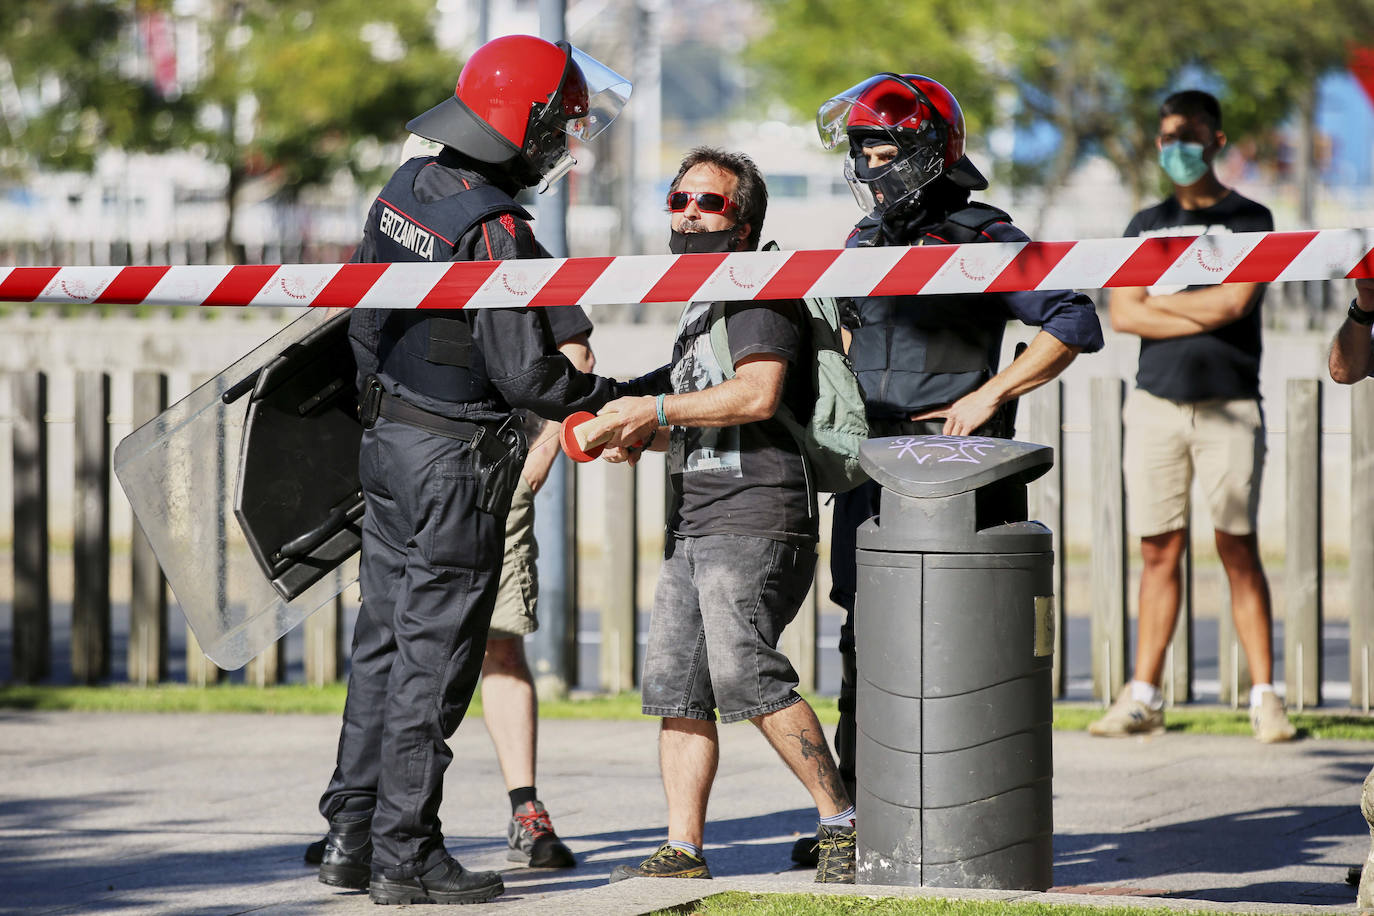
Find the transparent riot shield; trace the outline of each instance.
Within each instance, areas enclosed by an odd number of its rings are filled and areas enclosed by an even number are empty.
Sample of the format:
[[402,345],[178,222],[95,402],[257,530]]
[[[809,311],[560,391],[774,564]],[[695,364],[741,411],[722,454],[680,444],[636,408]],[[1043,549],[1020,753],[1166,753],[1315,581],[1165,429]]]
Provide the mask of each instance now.
[[357,579],[362,503],[357,477],[358,424],[353,364],[346,340],[347,312],[310,311],[119,443],[114,453],[114,470],[205,655],[224,669],[238,669]]

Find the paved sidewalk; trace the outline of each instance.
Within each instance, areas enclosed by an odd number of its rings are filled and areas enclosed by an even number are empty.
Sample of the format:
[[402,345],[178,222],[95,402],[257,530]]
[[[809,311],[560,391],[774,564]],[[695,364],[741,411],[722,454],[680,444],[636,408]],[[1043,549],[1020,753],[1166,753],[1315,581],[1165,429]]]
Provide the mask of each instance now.
[[[332,766],[338,724],[334,716],[162,715],[0,712],[0,913],[376,914],[365,895],[325,887],[301,861],[303,849],[323,828],[314,805]],[[1355,890],[1343,884],[1347,867],[1363,862],[1370,840],[1358,807],[1360,784],[1374,759],[1374,743],[1327,741],[1265,747],[1248,738],[1171,736],[1107,741],[1076,733],[1055,733],[1055,893],[961,892],[961,896],[1124,902],[1104,894],[1131,895],[1129,903],[1251,912],[1352,913]],[[816,890],[807,871],[786,869],[791,842],[815,827],[808,797],[752,727],[723,727],[721,768],[712,799],[707,851],[715,882],[636,881],[605,885],[611,867],[640,860],[661,841],[665,812],[657,773],[654,722],[647,722],[547,721],[541,724],[541,794],[581,865],[571,872],[506,871],[507,893],[490,905],[462,908],[461,913],[640,913],[728,889]],[[506,869],[504,831],[509,809],[489,740],[475,719],[457,734],[442,813],[452,851],[469,867]],[[858,888],[861,893],[930,893],[903,889]]]

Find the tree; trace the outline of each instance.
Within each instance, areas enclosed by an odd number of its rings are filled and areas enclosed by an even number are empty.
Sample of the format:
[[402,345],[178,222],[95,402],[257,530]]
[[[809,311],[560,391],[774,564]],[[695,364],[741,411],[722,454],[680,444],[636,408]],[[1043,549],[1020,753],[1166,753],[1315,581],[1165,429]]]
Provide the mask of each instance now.
[[[196,93],[215,126],[204,146],[208,157],[229,167],[226,198],[230,205],[246,177],[271,173],[289,198],[308,186],[325,182],[341,169],[369,182],[396,163],[382,158],[380,146],[394,144],[405,138],[404,122],[442,99],[450,79],[457,80],[458,62],[436,48],[432,24],[433,4],[427,0],[391,0],[383,5],[371,0],[215,0],[216,11],[208,25],[210,45],[206,77]],[[231,210],[224,240],[228,245],[234,217]]]
[[924,0],[883,6],[848,0],[762,0],[770,28],[752,49],[773,92],[802,114],[811,115],[822,100],[868,75],[887,69],[920,72],[946,83],[961,101],[973,136],[988,126],[993,97],[1000,91],[1013,96],[1012,118],[1019,126],[1050,126],[1060,139],[1054,153],[1040,162],[1019,163],[1013,176],[1054,191],[1087,154],[1105,155],[1139,197],[1153,178],[1156,105],[1171,91],[1200,84],[1220,97],[1230,138],[1265,137],[1294,113],[1310,113],[1316,80],[1347,62],[1354,43],[1374,41],[1374,0],[1263,0],[1242,4],[1224,0],[1201,0],[1162,8],[1124,0],[1043,0],[1035,4],[990,0],[954,5]]
[[[136,19],[130,8],[86,0],[6,0],[0,8],[0,98],[9,100],[0,106],[0,162],[11,175],[35,166],[86,171],[93,167],[96,154],[105,146],[160,152],[187,142],[193,132],[193,106],[186,98],[166,97],[133,64],[138,59]],[[140,8],[144,13],[157,13],[170,4],[144,2]]]
[[22,127],[10,122],[0,147],[20,152],[35,166],[88,169],[101,148],[153,151],[184,147],[226,167],[224,247],[230,259],[239,259],[233,240],[236,197],[248,178],[271,178],[286,199],[343,171],[370,182],[394,164],[388,157],[404,137],[404,122],[444,98],[460,63],[436,47],[431,0],[208,0],[205,17],[190,21],[205,48],[196,73],[171,93],[160,92],[140,62],[139,17],[171,13],[172,0],[8,0],[0,6],[0,57],[10,60],[20,95],[36,113]]
[[953,88],[971,126],[978,130],[987,124],[992,114],[995,85],[986,78],[987,67],[978,52],[996,0],[968,0],[960,5],[930,0],[907,0],[895,3],[864,3],[857,0],[760,0],[760,7],[768,23],[767,32],[749,46],[748,57],[763,73],[765,86],[802,116],[813,117],[823,101],[879,71],[890,70],[927,75]]

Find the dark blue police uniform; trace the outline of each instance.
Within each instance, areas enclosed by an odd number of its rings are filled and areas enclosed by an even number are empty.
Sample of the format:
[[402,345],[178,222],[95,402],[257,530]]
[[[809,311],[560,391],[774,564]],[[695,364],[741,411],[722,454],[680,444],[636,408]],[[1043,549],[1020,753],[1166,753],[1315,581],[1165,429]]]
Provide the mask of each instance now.
[[[948,405],[975,390],[997,373],[1005,324],[1014,318],[1048,332],[1067,345],[1089,353],[1103,347],[1102,330],[1091,300],[1082,294],[1069,290],[946,295],[863,297],[846,303],[841,316],[852,334],[848,354],[863,387],[872,437],[940,433],[945,421],[910,421],[913,414]],[[829,597],[847,611],[840,638],[842,680],[836,746],[840,775],[851,789],[855,782],[855,714],[856,667],[853,619],[856,585],[856,531],[861,524],[878,513],[881,487],[871,481],[835,497],[831,550],[832,589]],[[896,227],[870,216],[859,222],[845,247],[1027,241],[1027,236],[1011,224],[1009,215],[983,203],[962,203],[940,215],[922,211]],[[994,436],[1012,436],[1000,412],[975,433]]]
[[[377,416],[362,438],[359,470],[365,501],[360,578],[362,604],[355,628],[350,677],[335,772],[319,806],[326,819],[371,819],[372,871],[397,880],[422,874],[446,859],[438,814],[444,772],[452,757],[446,743],[464,717],[479,676],[501,568],[508,492],[483,508],[484,487],[506,446],[495,435],[517,407],[556,421],[577,410],[596,410],[616,395],[612,381],[578,372],[557,349],[542,309],[483,309],[465,311],[359,310],[349,328],[361,380],[370,380]],[[413,158],[398,170],[372,206],[354,262],[495,260],[547,256],[533,237],[526,212],[475,163],[446,148],[438,157]]]

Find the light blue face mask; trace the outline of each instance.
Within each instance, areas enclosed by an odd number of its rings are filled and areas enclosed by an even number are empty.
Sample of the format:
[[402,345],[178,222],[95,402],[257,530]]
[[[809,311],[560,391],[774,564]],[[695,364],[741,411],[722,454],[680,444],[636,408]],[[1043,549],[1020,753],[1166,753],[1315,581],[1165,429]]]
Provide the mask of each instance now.
[[1159,164],[1174,184],[1180,186],[1188,186],[1194,184],[1208,172],[1209,166],[1203,157],[1205,147],[1199,143],[1174,142],[1162,146],[1159,153]]

